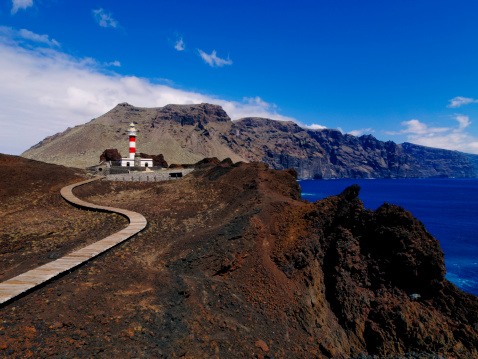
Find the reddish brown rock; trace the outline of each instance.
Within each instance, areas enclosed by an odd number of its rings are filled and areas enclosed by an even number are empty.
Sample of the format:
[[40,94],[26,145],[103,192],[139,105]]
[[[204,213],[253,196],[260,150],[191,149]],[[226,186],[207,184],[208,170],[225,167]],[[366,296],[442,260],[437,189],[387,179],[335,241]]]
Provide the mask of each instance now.
[[262,349],[262,351],[267,352],[269,351],[269,348],[267,344],[262,340],[258,340],[255,342],[255,346]]
[[106,149],[100,156],[100,162],[105,161],[116,161],[114,162],[120,161],[122,157],[118,150],[116,149]]
[[[213,157],[209,158],[205,158],[195,164],[195,167],[198,168],[205,166],[216,165],[220,164],[222,162],[216,157]],[[228,165],[232,164],[232,161],[225,159],[224,162],[224,164]]]

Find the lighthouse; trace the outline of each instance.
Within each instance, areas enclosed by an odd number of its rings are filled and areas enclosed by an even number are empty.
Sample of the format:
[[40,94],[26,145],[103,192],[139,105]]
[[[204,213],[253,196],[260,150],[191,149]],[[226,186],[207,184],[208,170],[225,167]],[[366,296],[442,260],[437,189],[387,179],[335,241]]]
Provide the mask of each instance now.
[[133,122],[132,122],[129,127],[129,159],[133,160],[134,162],[136,150],[136,130]]
[[136,157],[136,138],[137,136],[135,126],[132,121],[129,126],[128,134],[129,138],[129,154],[128,158],[121,158],[120,165],[124,167],[153,167],[153,161],[152,159]]

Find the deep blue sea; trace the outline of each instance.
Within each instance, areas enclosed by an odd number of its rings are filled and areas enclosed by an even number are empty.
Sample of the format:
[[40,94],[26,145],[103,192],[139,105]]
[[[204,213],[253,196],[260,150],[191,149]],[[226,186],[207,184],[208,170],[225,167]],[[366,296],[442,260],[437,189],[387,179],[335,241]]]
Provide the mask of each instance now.
[[447,272],[446,278],[463,290],[478,296],[478,179],[346,179],[340,180],[304,180],[299,182],[302,189],[302,198],[312,202],[325,197],[340,194],[348,185],[357,184],[361,187],[359,198],[363,201],[365,208],[375,210],[385,202],[401,206],[412,213],[414,217],[422,221],[427,229],[440,243],[445,255],[445,261]]

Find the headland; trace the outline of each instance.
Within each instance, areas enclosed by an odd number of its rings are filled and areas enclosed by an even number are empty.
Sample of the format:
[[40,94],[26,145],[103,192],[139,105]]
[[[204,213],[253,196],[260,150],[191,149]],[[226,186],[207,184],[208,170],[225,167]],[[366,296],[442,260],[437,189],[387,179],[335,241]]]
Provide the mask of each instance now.
[[[370,355],[383,357],[414,353],[415,357],[434,356],[473,358],[477,356],[478,298],[458,289],[445,279],[444,259],[439,244],[420,222],[404,209],[393,205],[385,205],[374,211],[366,210],[359,198],[360,187],[352,186],[338,194],[313,203],[301,200],[296,170],[275,171],[263,164],[205,161],[193,172],[180,180],[157,182],[97,181],[77,189],[74,194],[85,201],[140,212],[147,218],[149,225],[144,232],[86,265],[1,309],[1,351],[7,356],[23,356],[134,357],[235,358],[239,357],[276,358],[346,358]],[[2,155],[2,171],[9,173],[21,167],[22,178],[3,188],[2,200],[2,246],[5,252],[1,270],[5,279],[26,268],[60,253],[66,247],[100,238],[124,226],[124,220],[113,215],[82,211],[70,206],[61,199],[57,188],[86,177],[83,171]],[[59,226],[67,218],[71,221],[67,228]],[[69,234],[62,244],[61,232]]]

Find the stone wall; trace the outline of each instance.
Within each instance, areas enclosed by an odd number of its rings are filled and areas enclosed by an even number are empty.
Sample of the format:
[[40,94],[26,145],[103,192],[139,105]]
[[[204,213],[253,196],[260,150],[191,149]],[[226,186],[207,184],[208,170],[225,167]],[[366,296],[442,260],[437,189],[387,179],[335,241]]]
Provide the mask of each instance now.
[[116,181],[130,181],[151,182],[164,181],[178,178],[177,174],[180,174],[180,178],[185,176],[195,169],[177,169],[175,170],[166,170],[146,172],[137,172],[126,174],[117,174],[107,175],[106,178],[107,180]]

